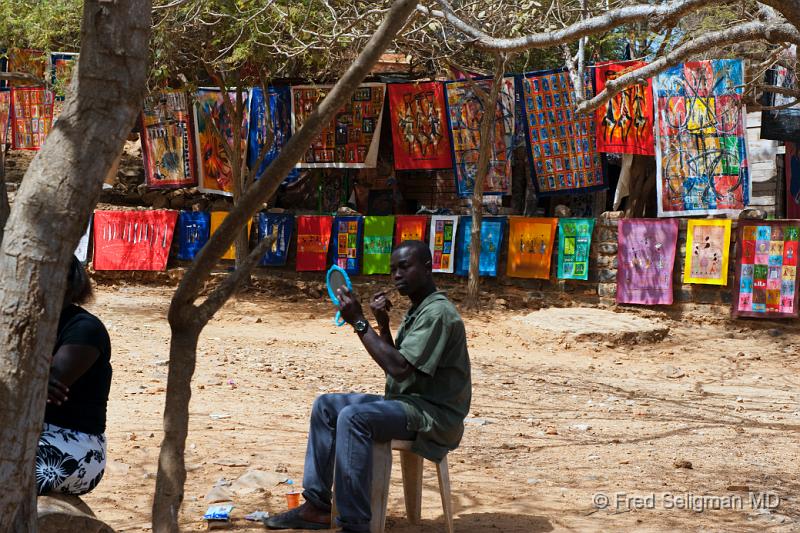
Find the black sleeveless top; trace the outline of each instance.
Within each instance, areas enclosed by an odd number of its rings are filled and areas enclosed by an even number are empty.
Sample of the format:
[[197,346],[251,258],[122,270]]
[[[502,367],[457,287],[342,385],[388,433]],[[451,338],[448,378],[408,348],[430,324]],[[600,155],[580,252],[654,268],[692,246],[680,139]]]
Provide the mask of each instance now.
[[104,325],[97,317],[76,305],[69,305],[63,309],[60,316],[54,353],[63,345],[85,345],[95,347],[99,352],[99,356],[93,365],[69,387],[68,400],[61,405],[47,404],[44,422],[88,434],[100,434],[105,432],[106,422],[106,409],[112,377],[110,338]]

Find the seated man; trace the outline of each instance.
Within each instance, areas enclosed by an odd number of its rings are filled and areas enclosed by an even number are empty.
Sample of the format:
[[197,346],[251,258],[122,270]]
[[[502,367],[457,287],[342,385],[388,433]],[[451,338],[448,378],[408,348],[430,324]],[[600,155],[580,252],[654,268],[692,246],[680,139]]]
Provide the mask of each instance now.
[[471,375],[464,325],[455,307],[434,285],[430,250],[422,241],[404,241],[391,255],[391,272],[397,291],[410,299],[411,304],[394,341],[390,330],[388,313],[392,305],[384,292],[377,293],[369,304],[378,324],[379,333],[370,327],[355,296],[345,286],[338,290],[341,315],[355,329],[368,353],[386,373],[385,396],[361,394],[325,394],[316,399],[312,410],[303,481],[305,502],[297,508],[264,520],[269,529],[325,529],[330,527],[331,493],[335,474],[336,502],[342,531],[355,532],[368,531],[371,517],[370,498],[373,442],[385,442],[394,439],[414,440],[413,451],[430,460],[439,462],[448,451],[457,448],[463,433],[463,421],[469,410],[471,398]]

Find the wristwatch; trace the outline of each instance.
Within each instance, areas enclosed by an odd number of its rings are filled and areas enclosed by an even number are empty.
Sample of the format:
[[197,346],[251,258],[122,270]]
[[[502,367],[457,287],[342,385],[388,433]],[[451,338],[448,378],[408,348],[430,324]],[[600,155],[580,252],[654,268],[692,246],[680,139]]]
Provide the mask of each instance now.
[[363,319],[359,319],[354,322],[353,326],[356,333],[361,334],[367,331],[368,327],[368,323],[367,321]]

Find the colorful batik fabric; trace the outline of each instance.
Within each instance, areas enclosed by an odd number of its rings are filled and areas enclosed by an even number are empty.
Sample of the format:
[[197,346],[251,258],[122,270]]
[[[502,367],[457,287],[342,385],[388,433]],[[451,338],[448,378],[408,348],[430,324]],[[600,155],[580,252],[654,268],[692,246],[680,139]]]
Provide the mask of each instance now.
[[258,214],[258,240],[260,241],[269,236],[275,236],[274,242],[261,259],[259,264],[265,266],[282,266],[287,263],[288,255],[294,229],[294,216],[290,214],[272,213],[266,213],[262,212]]
[[[646,83],[637,83],[629,86],[612,97],[606,104],[595,111],[595,122],[597,151],[609,153],[621,153],[654,156],[655,152],[652,81],[648,78]],[[638,61],[599,64],[594,67],[596,92],[599,93],[605,89],[606,83],[645,66],[646,63]]]
[[733,301],[733,315],[737,317],[758,317],[781,318],[798,316],[797,266],[798,244],[800,237],[800,221],[792,220],[773,221],[751,220],[740,220],[738,230],[737,263],[736,282]]
[[177,258],[181,260],[193,260],[207,242],[210,236],[210,228],[211,220],[209,212],[197,211],[181,211],[179,215],[177,224],[179,249],[178,250]]
[[440,215],[435,215],[431,217],[429,246],[431,251],[432,259],[432,272],[454,273],[455,263],[456,241],[459,218],[458,216]]
[[362,252],[363,222],[363,217],[359,216],[342,216],[334,218],[333,227],[333,264],[338,266],[344,270],[349,274],[359,274]]
[[[504,231],[506,222],[505,218],[483,218],[481,225],[481,246],[479,260],[479,276],[497,277],[497,273],[500,249],[503,241]],[[471,236],[472,218],[464,215],[459,222],[458,233],[457,261],[455,267],[455,274],[462,276],[468,275],[470,266]]]
[[656,100],[656,152],[658,217],[667,217],[718,214],[737,214],[748,205],[750,197],[750,176],[747,152],[745,110],[742,100],[744,81],[742,60],[704,60],[682,64],[669,68],[654,78],[653,87]]
[[571,218],[563,218],[558,220],[559,245],[558,250],[558,279],[588,280],[588,275],[590,251],[595,219]]
[[93,261],[94,270],[135,270],[164,271],[166,267],[178,215],[178,211],[160,210],[98,211],[94,212],[93,223],[94,250]]
[[549,279],[551,263],[558,219],[554,218],[509,217],[509,238],[507,268],[507,276],[522,278]]
[[618,225],[618,253],[617,288],[616,303],[659,305],[668,305],[673,303],[673,272],[678,232],[678,220],[636,219],[620,219]]
[[[248,145],[248,167],[252,169],[257,164],[260,153],[268,139],[272,136],[272,141],[266,152],[255,178],[259,180],[267,168],[276,158],[291,136],[291,91],[289,86],[269,86],[269,115],[267,109],[267,101],[264,97],[262,88],[256,87],[251,90]],[[287,185],[297,180],[300,172],[293,168],[281,183]]]
[[53,120],[53,92],[42,88],[29,88],[11,87],[11,132],[12,150],[39,150],[43,144],[52,126]]
[[422,82],[420,83],[397,83],[387,85],[394,154],[394,165],[396,170],[417,170],[446,169],[452,167],[450,141],[447,129],[447,118],[444,94],[444,85],[440,82]]
[[394,216],[366,216],[364,223],[364,237],[363,274],[388,274],[390,271],[390,261],[392,250],[392,246],[394,223]]
[[[198,188],[201,192],[233,196],[233,171],[223,142],[233,147],[233,130],[228,112],[224,104],[222,92],[217,89],[201,89],[195,94],[194,111],[195,135],[197,162]],[[243,154],[247,148],[248,113],[243,113],[241,128],[240,146]],[[236,106],[236,91],[229,91],[228,96],[232,106]],[[248,93],[244,92],[241,97],[246,110],[248,106]],[[225,140],[220,139],[211,123],[215,125],[217,130]]]
[[684,269],[684,283],[723,285],[727,285],[728,277],[728,263],[732,221],[716,219],[689,219],[687,227],[687,236]]
[[394,238],[394,245],[395,247],[404,241],[409,240],[416,240],[426,242],[429,218],[427,215],[399,215],[395,217],[396,223]]
[[[452,81],[445,84],[448,119],[453,154],[452,158],[458,194],[462,197],[472,196],[478,169],[479,150],[482,142],[480,135],[480,124],[484,111],[483,103],[472,84],[476,84],[488,93],[491,89],[492,79],[481,79],[472,81]],[[484,181],[484,194],[508,195],[511,191],[511,176],[515,119],[514,113],[515,93],[514,79],[509,77],[503,79],[495,110],[495,119],[488,172]]]
[[[576,105],[573,85],[568,72],[561,70],[550,70],[522,75],[523,99],[525,105],[528,143],[534,174],[534,182],[540,196],[568,193],[578,193],[607,188],[603,170],[603,161],[597,149],[593,115],[579,115],[574,112]],[[584,93],[587,98],[593,94],[591,77],[587,73],[584,82]]]
[[145,97],[141,119],[141,129],[142,151],[146,185],[150,188],[182,188],[196,185],[194,144],[189,107],[188,93],[176,90],[162,90]]
[[[359,86],[348,101],[338,112],[329,124],[325,126],[296,166],[300,168],[376,168],[383,113],[385,92],[385,83],[366,83]],[[327,96],[333,85],[315,85],[313,86],[292,86],[292,117],[293,131],[297,132],[322,100]]]
[[296,220],[297,226],[297,246],[296,271],[325,271],[327,266],[327,259],[331,237],[333,217],[327,216],[298,216]]

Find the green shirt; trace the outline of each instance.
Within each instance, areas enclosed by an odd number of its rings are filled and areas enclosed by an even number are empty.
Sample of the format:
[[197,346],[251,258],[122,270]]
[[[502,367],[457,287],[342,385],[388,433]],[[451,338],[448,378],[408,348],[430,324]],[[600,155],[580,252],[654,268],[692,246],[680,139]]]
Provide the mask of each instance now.
[[408,362],[415,367],[415,371],[403,381],[398,381],[387,374],[385,399],[402,401],[408,420],[407,429],[418,433],[412,448],[414,452],[430,460],[440,462],[447,452],[456,448],[460,442],[464,431],[463,420],[468,415],[471,399],[471,372],[464,325],[456,308],[440,290],[429,295],[417,306],[409,309],[398,331],[395,341],[396,347]]

